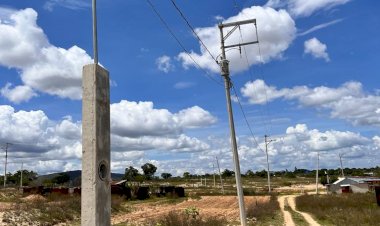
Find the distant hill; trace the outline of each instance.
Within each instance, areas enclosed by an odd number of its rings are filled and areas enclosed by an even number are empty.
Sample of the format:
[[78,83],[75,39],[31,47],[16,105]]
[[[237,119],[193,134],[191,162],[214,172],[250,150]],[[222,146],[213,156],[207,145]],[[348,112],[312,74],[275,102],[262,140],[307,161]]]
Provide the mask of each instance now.
[[[72,171],[60,172],[51,174],[43,175],[38,176],[37,180],[36,181],[37,184],[42,184],[42,182],[46,180],[50,180],[62,173],[68,174],[73,185],[74,186],[80,186],[81,176],[81,170],[74,170],[76,171]],[[115,173],[111,173],[112,180],[121,180],[124,175],[125,174]]]

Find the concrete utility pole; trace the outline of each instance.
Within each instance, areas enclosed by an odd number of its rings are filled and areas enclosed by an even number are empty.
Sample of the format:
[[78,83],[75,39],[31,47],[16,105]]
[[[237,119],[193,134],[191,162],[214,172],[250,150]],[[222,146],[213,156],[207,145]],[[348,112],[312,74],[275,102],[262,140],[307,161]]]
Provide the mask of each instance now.
[[5,156],[4,175],[4,188],[6,187],[7,175],[7,165],[8,153],[7,155],[8,151],[8,147],[12,144],[10,143],[6,143],[5,146],[5,151],[6,155]]
[[342,177],[344,177],[344,173],[342,161],[343,154],[339,153],[340,163],[341,169],[341,173]]
[[318,185],[319,171],[319,151],[317,151],[317,162],[316,177],[316,193],[318,196],[319,191],[318,193]]
[[266,156],[267,166],[267,170],[268,186],[268,192],[271,193],[271,189],[270,174],[269,160],[268,153],[268,146],[270,142],[274,141],[276,140],[270,140],[266,139],[270,136],[265,135],[264,138],[265,136],[265,146]]
[[218,158],[216,155],[216,160],[219,173],[220,180],[222,192],[223,195],[225,193],[224,190],[223,180],[221,174],[220,168],[218,160]]
[[111,180],[110,157],[110,114],[109,81],[109,75],[108,71],[98,65],[97,33],[96,0],[92,0],[93,26],[93,32],[94,64],[86,65],[83,68],[82,87],[83,91],[82,104],[82,166],[81,209],[81,226],[111,226],[111,191],[110,184]]
[[20,189],[22,189],[23,185],[23,161],[21,164],[20,179]]
[[214,189],[216,186],[215,173],[215,167],[213,163],[213,177],[214,187],[213,185]]
[[[241,25],[254,23],[255,25],[257,20],[253,19],[254,20],[248,20],[229,23],[221,24],[218,25],[220,31],[221,45],[221,60],[220,64],[221,70],[221,74],[224,79],[225,83],[225,87],[227,104],[227,113],[228,111],[230,129],[231,143],[235,168],[235,175],[237,191],[239,203],[240,215],[241,225],[246,226],[246,216],[245,209],[244,196],[242,186],[240,169],[236,138],[235,131],[233,115],[230,92],[231,87],[231,83],[229,75],[229,62],[226,58],[226,53],[225,49],[235,47],[240,47],[246,45],[257,43],[257,41],[254,42],[242,43],[225,46],[225,40]],[[223,28],[227,27],[233,27],[233,29],[228,32],[226,36],[223,35]]]

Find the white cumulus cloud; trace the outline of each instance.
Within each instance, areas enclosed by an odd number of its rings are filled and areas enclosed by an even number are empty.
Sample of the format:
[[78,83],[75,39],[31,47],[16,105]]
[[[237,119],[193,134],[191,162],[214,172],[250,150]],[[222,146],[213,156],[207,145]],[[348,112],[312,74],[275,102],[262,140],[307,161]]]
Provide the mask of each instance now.
[[156,59],[156,63],[159,70],[164,72],[167,73],[173,70],[174,70],[174,66],[171,62],[171,58],[169,56],[165,55],[162,56]]
[[17,86],[13,88],[11,88],[12,84],[11,83],[7,83],[0,91],[1,95],[6,98],[10,101],[14,103],[18,104],[22,102],[27,101],[33,97],[38,95],[28,86]]
[[285,88],[279,89],[274,86],[269,86],[262,80],[256,80],[254,81],[248,82],[241,88],[241,92],[244,97],[246,97],[251,104],[263,104],[281,98],[287,100],[297,100],[301,104],[299,105],[325,109],[329,110],[332,118],[337,118],[346,120],[355,125],[363,125],[380,126],[380,118],[377,112],[380,106],[380,96],[367,94],[363,91],[361,83],[353,81],[344,83],[339,87],[333,88],[322,86],[311,88],[304,86],[296,86],[292,88]]
[[[0,18],[0,53],[0,65],[10,68],[14,68],[20,71],[21,80],[24,83],[23,88],[24,94],[27,89],[29,94],[33,94],[37,91],[64,98],[77,99],[81,99],[81,77],[83,65],[91,63],[91,57],[82,49],[76,46],[66,49],[61,48],[50,44],[48,39],[41,28],[37,24],[37,12],[29,8],[24,10],[14,11],[6,18]],[[27,95],[24,99],[20,98],[13,99],[20,102],[28,100]],[[36,95],[29,95],[30,98]]]
[[[256,18],[262,57],[260,60],[259,48],[255,45],[246,46],[244,51],[232,50],[227,52],[227,58],[230,62],[231,72],[237,72],[247,70],[249,66],[263,62],[268,62],[271,60],[281,58],[284,52],[292,42],[296,35],[296,30],[295,23],[288,13],[284,10],[277,11],[271,8],[265,8],[257,6],[243,9],[238,15],[230,17],[222,22],[225,23]],[[220,55],[220,40],[219,29],[216,25],[211,27],[197,28],[196,31],[203,42],[215,57]],[[203,46],[200,45],[200,53],[193,51],[189,55],[203,68],[207,69],[213,72],[219,72],[219,67],[211,57]],[[253,24],[241,26],[241,32],[244,42],[253,41],[257,40],[255,28]],[[186,53],[182,52],[178,56],[185,68],[196,65]],[[242,43],[239,30],[236,30],[226,41],[226,45],[233,44]],[[241,55],[246,53],[251,65],[247,65],[246,61],[241,60]],[[226,35],[231,28],[224,31]]]
[[314,37],[314,38],[308,40],[304,42],[304,53],[309,54],[316,58],[321,58],[325,60],[327,62],[331,61],[327,52],[327,48],[326,44],[321,43],[318,39]]
[[118,103],[111,104],[111,126],[114,133],[120,136],[130,137],[151,136],[157,136],[179,134],[186,128],[195,128],[208,126],[216,122],[217,119],[207,111],[197,106],[185,109],[177,113],[172,113],[166,109],[155,109],[152,102],[133,102],[124,100]]

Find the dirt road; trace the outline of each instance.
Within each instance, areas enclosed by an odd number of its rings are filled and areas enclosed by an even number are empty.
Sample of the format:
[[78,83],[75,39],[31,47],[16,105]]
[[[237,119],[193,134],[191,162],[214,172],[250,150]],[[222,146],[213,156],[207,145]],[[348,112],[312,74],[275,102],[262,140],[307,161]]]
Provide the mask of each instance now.
[[278,196],[278,200],[280,207],[281,210],[284,217],[284,225],[287,226],[295,226],[293,219],[290,213],[291,212],[286,211],[285,208],[285,202],[287,198],[287,196]]
[[280,207],[282,212],[284,216],[284,222],[285,226],[295,226],[294,222],[290,213],[291,212],[286,211],[285,208],[285,203],[287,203],[292,210],[302,215],[303,217],[310,226],[322,226],[317,222],[316,222],[310,214],[296,210],[296,206],[295,197],[296,199],[297,195],[287,195],[285,196],[279,196],[278,199],[279,204],[280,202]]
[[320,224],[315,221],[310,214],[296,210],[296,206],[295,199],[297,196],[295,195],[291,195],[289,196],[288,197],[288,203],[291,208],[296,212],[297,212],[303,216],[305,220],[309,223],[310,226],[320,226]]

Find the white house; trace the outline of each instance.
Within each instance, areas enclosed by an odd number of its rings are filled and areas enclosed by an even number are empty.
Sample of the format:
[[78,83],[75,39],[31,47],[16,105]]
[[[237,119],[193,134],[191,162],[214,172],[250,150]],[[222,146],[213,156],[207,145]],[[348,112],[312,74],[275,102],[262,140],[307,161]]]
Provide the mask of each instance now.
[[332,184],[327,185],[327,189],[329,192],[336,193],[366,193],[366,192],[374,190],[375,185],[376,186],[380,186],[380,178],[366,177],[343,177],[345,178],[340,178]]

